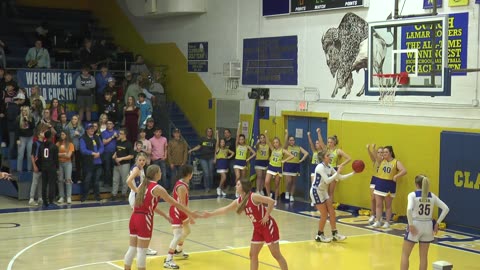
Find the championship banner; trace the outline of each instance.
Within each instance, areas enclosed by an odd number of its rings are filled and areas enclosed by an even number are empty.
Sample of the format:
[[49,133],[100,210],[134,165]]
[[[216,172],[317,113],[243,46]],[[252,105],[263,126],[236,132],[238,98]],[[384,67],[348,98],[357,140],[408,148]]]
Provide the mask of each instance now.
[[469,0],[449,0],[449,7],[464,6],[468,6],[469,4]]
[[17,70],[17,80],[20,88],[24,88],[27,92],[27,96],[31,96],[31,88],[37,84],[40,88],[40,93],[45,99],[47,103],[54,98],[58,98],[61,102],[76,103],[76,92],[75,81],[80,72],[76,71],[55,70],[33,69]]
[[[423,0],[423,9],[432,9],[433,7],[433,0]],[[437,0],[437,8],[441,8],[443,3],[442,4],[442,0]]]
[[[438,70],[442,68],[432,66],[432,51],[435,55],[433,56],[438,59],[442,54],[442,47],[440,43],[442,39],[442,30],[440,24],[437,28],[435,34],[435,48],[432,49],[431,25],[425,25],[420,24],[416,25],[410,25],[402,27],[401,40],[401,49],[418,49],[419,60],[418,71],[419,75],[429,75],[432,70]],[[449,68],[454,70],[467,68],[468,34],[468,29],[469,15],[467,11],[464,13],[448,14],[448,50],[447,54]],[[415,68],[415,57],[413,53],[407,53],[401,55],[401,70],[405,70],[408,72],[413,72]],[[455,73],[452,75],[466,75],[466,73]]]

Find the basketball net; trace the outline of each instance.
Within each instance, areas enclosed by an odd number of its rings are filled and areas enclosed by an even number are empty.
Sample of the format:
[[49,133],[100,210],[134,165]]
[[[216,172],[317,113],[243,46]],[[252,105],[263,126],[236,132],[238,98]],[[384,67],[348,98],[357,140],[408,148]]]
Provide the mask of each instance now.
[[382,105],[388,106],[392,106],[395,102],[396,92],[399,85],[404,85],[408,83],[408,73],[403,72],[399,74],[375,74],[379,81],[379,93],[380,95],[379,100]]

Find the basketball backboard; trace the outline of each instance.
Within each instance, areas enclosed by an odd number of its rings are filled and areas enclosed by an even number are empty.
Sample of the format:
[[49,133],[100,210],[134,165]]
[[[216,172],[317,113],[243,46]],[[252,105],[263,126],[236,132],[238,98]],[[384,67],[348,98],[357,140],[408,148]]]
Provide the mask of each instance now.
[[448,68],[448,60],[447,56],[448,48],[449,21],[447,16],[439,15],[404,19],[400,19],[369,23],[369,33],[368,44],[361,44],[368,47],[368,69],[366,73],[366,95],[379,95],[381,84],[377,74],[399,74],[403,72],[408,72],[408,83],[397,86],[396,95],[431,96],[450,96],[450,72]]

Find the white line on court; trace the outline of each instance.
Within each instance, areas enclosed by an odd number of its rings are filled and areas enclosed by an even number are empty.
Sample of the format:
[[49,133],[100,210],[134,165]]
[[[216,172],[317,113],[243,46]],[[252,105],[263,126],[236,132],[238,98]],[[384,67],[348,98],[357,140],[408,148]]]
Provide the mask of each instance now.
[[32,244],[23,249],[14,256],[10,261],[8,265],[7,270],[12,270],[15,260],[26,251],[35,246],[41,243],[56,237],[66,234],[76,231],[85,229],[90,228],[96,226],[103,225],[116,222],[125,221],[130,220],[128,219],[119,219],[121,220],[116,220],[107,222],[99,223],[82,227],[63,232],[59,233],[43,239]]
[[111,261],[107,262],[107,264],[108,264],[115,267],[119,269],[123,269],[121,270],[125,269],[121,267],[112,263]]
[[58,269],[61,270],[66,270],[78,268],[83,267],[95,265],[106,264],[108,264],[114,267],[120,269],[124,269],[114,264],[109,261],[104,261],[102,262],[98,262],[85,264],[77,265],[69,267]]

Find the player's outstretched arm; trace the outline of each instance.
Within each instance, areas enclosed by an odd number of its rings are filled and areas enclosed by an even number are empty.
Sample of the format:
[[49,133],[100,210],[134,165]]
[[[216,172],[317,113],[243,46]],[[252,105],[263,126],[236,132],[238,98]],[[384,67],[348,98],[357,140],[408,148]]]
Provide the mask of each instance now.
[[154,196],[158,197],[162,199],[166,202],[174,206],[185,213],[192,218],[195,218],[204,217],[198,213],[192,211],[187,207],[178,202],[168,194],[168,193],[162,186],[158,185],[158,186],[154,188],[152,192]]
[[238,205],[237,201],[235,200],[228,205],[217,209],[212,211],[208,211],[205,213],[205,217],[210,217],[214,216],[223,215],[229,212],[235,211]]

